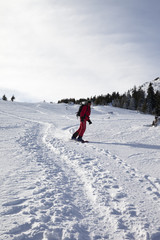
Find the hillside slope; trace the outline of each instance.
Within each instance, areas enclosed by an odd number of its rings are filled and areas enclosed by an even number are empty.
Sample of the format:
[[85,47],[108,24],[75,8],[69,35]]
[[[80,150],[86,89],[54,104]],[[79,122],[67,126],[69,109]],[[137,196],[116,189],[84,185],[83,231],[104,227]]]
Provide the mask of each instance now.
[[70,140],[71,135],[78,127],[79,121],[75,116],[78,107],[74,105],[52,104],[42,103],[36,104],[14,103],[0,101],[0,167],[1,171],[0,178],[0,239],[7,240],[55,240],[59,239],[68,240],[94,240],[98,239],[121,240],[133,239],[138,240],[160,240],[160,148],[159,127],[149,127],[153,119],[151,115],[143,115],[133,111],[109,107],[93,107],[91,117],[92,125],[87,125],[87,130],[83,138],[90,141],[84,144]]

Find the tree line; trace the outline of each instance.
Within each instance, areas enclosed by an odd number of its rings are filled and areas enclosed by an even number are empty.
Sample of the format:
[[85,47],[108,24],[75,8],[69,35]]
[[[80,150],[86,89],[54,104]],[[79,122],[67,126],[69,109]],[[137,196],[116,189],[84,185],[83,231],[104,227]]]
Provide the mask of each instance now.
[[150,83],[146,93],[141,87],[137,89],[135,86],[132,91],[128,91],[128,92],[122,95],[121,95],[113,100],[112,103],[113,106],[128,109],[133,110],[137,110],[144,113],[154,114],[155,115],[160,116],[160,91],[158,91],[154,92],[154,89],[152,83]]
[[82,98],[78,100],[75,100],[75,98],[68,98],[58,101],[58,103],[68,103],[81,104],[87,100],[91,100],[94,106],[95,105],[106,105],[111,104],[115,107],[123,108],[125,109],[136,110],[145,113],[153,114],[159,116],[160,116],[160,91],[158,91],[154,92],[153,84],[151,83],[150,83],[146,92],[140,87],[139,86],[138,90],[136,86],[131,90],[126,93],[122,94],[119,94],[119,92],[114,92],[111,94],[97,96],[85,99],[86,98]]

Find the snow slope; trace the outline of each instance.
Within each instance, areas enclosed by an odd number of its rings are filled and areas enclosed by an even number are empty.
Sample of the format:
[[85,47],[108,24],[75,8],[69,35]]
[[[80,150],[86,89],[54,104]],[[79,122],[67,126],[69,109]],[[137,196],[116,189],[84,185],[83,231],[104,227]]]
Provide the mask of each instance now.
[[160,79],[158,76],[157,78],[153,80],[150,82],[146,82],[142,85],[138,88],[141,88],[144,92],[145,90],[146,95],[147,93],[147,91],[150,83],[152,83],[153,88],[155,93],[158,91],[160,91]]
[[93,107],[91,117],[93,125],[88,125],[84,138],[91,142],[83,144],[69,140],[72,134],[78,128],[79,122],[75,116],[78,107],[73,105],[39,103],[33,104],[0,101],[0,193],[0,240],[7,240],[78,240],[104,239],[115,240],[129,239],[140,240],[160,240],[160,127],[149,127],[153,120],[153,116],[140,114],[136,112],[110,107]]

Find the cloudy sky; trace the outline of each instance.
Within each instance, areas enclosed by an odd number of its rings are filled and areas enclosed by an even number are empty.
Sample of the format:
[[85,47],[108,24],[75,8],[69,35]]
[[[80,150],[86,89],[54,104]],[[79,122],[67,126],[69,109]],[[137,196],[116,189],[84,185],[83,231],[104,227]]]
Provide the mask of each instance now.
[[139,86],[145,82],[153,80],[160,75],[160,35],[159,31],[160,21],[160,0],[47,0],[0,0],[0,95],[7,94],[9,99],[13,93],[18,101],[28,101],[43,100],[56,102],[60,99],[73,97],[77,99],[81,98],[110,93],[114,91],[123,93],[135,85]]

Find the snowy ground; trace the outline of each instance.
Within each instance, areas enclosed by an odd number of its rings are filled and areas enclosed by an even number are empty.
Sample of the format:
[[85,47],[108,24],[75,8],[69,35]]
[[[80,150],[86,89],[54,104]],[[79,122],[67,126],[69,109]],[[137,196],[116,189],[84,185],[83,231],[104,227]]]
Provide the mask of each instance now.
[[101,239],[118,240],[128,239],[141,240],[160,240],[160,127],[149,127],[153,120],[153,116],[140,114],[136,112],[110,107],[93,107],[91,117],[93,125],[88,125],[84,138],[91,142],[83,144],[69,140],[72,134],[78,128],[79,122],[75,116],[78,107],[46,103],[30,104],[0,101],[0,204],[0,240],[93,240]]

